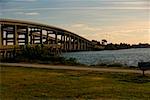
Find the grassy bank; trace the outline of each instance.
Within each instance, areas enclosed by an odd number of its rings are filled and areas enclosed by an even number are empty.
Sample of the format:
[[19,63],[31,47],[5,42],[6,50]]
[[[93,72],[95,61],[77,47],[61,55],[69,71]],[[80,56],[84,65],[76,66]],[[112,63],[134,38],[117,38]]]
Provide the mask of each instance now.
[[120,99],[132,99],[147,100],[150,96],[150,76],[144,77],[143,78],[140,74],[118,73],[94,72],[90,71],[83,71],[61,70],[39,69],[30,68],[14,67],[1,67],[0,74],[1,72],[0,91],[0,97],[2,100],[11,99],[25,99],[23,100],[32,99],[63,99],[61,98],[68,99],[83,99],[81,98],[88,99],[115,99],[113,100]]

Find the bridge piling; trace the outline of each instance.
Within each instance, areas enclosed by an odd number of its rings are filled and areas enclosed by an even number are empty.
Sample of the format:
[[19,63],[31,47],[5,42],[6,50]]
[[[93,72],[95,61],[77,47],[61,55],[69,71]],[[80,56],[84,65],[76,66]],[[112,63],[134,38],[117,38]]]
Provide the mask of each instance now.
[[63,51],[66,51],[66,42],[65,33],[63,36]]
[[75,37],[73,35],[73,48],[72,48],[74,52],[75,50]]
[[43,44],[43,40],[42,33],[42,28],[40,28],[40,44]]
[[54,31],[55,37],[55,44],[58,44],[58,41],[57,38],[58,40],[57,35],[57,31]]
[[71,41],[72,43],[71,39],[72,41],[70,34],[69,36],[69,51],[73,50],[72,49],[72,48]]
[[18,31],[17,33],[18,29],[17,31],[17,25],[14,25],[14,45],[18,45]]
[[26,34],[24,34],[25,36],[25,44],[28,45],[29,43],[29,27],[27,25],[26,30]]
[[2,47],[3,43],[2,38],[3,34],[2,36],[3,32],[3,29],[1,24],[0,26],[0,47]]

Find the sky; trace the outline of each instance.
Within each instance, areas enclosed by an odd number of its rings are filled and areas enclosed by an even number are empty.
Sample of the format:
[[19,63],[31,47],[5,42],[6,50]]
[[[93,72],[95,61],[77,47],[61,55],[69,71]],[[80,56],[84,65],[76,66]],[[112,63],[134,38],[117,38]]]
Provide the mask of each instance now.
[[100,40],[105,39],[110,43],[127,43],[131,44],[146,43],[150,43],[150,1],[148,0],[0,0],[0,18],[5,18],[22,20],[36,22],[50,25],[65,29],[75,33],[86,38],[90,40],[95,40],[102,41]]

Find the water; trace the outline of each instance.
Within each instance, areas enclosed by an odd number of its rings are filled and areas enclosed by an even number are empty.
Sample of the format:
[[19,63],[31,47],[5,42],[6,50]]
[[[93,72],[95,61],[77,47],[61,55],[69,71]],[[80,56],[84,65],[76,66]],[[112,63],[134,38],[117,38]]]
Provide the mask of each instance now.
[[113,50],[97,51],[93,51],[79,52],[75,52],[65,53],[61,55],[67,58],[68,58],[72,57],[77,59],[78,61],[79,62],[83,64],[91,65],[103,63],[110,63],[108,64],[115,63],[120,63],[124,65],[131,66],[137,66],[138,62],[143,61],[150,61],[150,48],[139,48],[135,49],[131,49],[117,50]]

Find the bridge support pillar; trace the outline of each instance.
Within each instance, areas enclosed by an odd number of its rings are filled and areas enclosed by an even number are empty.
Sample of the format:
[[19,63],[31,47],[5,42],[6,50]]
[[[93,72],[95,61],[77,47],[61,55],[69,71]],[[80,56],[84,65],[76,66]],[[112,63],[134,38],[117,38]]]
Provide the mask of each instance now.
[[76,38],[75,40],[75,49],[77,52],[78,48],[78,42]]
[[82,40],[82,52],[84,49],[84,40]]
[[61,35],[61,45],[63,45],[63,35]]
[[83,51],[85,51],[85,41],[83,41]]
[[42,29],[40,29],[40,44],[43,44],[43,40]]
[[87,42],[86,43],[86,51],[88,51]]
[[65,39],[65,49],[67,52],[68,48],[68,39],[66,34]]
[[82,40],[80,40],[80,49],[82,52]]
[[80,50],[79,48],[80,52],[82,49],[82,40],[79,41],[80,47],[79,46]]
[[57,38],[58,40],[57,35],[57,31],[53,32],[55,33],[55,44],[58,44],[58,41]]
[[17,29],[17,25],[15,25],[14,28],[14,45],[18,45],[18,34]]
[[29,43],[29,27],[27,25],[26,29],[25,40],[25,44],[28,45]]
[[46,37],[46,44],[49,44],[49,37],[48,39],[49,35],[48,31],[47,30]]
[[33,44],[33,39],[32,32],[32,28],[30,31],[30,35],[29,33],[30,37],[30,44]]
[[89,51],[89,43],[85,44],[87,45],[87,51]]
[[86,41],[84,41],[84,51],[86,51]]
[[78,50],[80,50],[80,39],[78,37],[77,42]]
[[33,44],[37,43],[35,42],[36,40],[35,41],[35,36],[34,34],[32,38],[33,40]]
[[46,39],[47,44],[52,44],[52,41],[49,37],[50,33],[51,34],[48,30],[46,36],[47,34]]
[[[6,31],[6,41],[5,45],[9,44],[8,43],[8,33]],[[4,38],[4,37],[3,36],[3,38]],[[14,41],[13,40],[13,42],[14,42]]]
[[61,43],[61,48],[63,48],[64,40],[63,39],[63,35],[61,35],[61,41],[60,39]]
[[73,37],[73,49],[72,47],[73,51],[75,51],[76,47],[75,49],[75,37]]
[[83,51],[84,49],[84,40],[82,40],[82,47],[81,45]]
[[3,35],[3,27],[4,26],[0,25],[0,48],[3,44],[3,37],[2,39]]
[[71,39],[72,41],[70,34],[69,37],[69,50],[70,52],[72,48],[71,41],[72,43]]
[[70,49],[69,48],[69,40],[67,35],[66,37],[66,50]]
[[63,50],[66,51],[66,37],[64,33],[63,38]]

